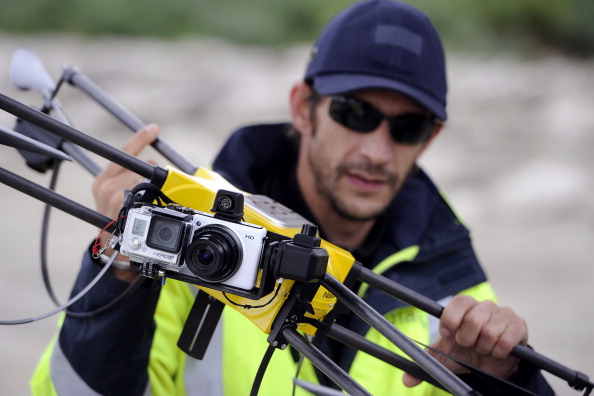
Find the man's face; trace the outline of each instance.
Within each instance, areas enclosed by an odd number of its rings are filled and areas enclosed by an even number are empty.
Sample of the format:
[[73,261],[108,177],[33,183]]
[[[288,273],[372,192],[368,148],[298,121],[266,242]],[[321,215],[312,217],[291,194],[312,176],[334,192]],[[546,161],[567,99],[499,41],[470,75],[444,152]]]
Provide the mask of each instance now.
[[[428,144],[408,145],[395,142],[390,135],[388,121],[384,119],[376,129],[367,133],[359,133],[342,126],[331,118],[328,113],[331,98],[324,96],[315,111],[309,130],[301,132],[302,136],[300,160],[301,187],[314,186],[315,190],[304,191],[305,197],[333,211],[341,217],[349,220],[364,221],[374,219],[384,211],[401,187],[416,161]],[[367,101],[387,116],[394,116],[410,112],[422,113],[423,109],[413,100],[394,92],[382,90],[366,90],[350,95]]]

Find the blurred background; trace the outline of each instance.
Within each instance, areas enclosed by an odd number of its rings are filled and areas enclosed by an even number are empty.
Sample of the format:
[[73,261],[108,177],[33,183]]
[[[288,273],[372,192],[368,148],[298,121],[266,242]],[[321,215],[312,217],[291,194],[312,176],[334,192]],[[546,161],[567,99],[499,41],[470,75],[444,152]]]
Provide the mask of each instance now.
[[[478,254],[503,303],[512,307],[529,322],[531,344],[536,350],[569,367],[594,376],[593,310],[594,200],[594,55],[594,2],[587,0],[519,0],[514,2],[457,0],[452,2],[408,1],[428,14],[444,39],[448,60],[450,118],[445,130],[421,161],[472,230]],[[152,0],[14,1],[0,0],[0,93],[37,108],[43,104],[40,93],[17,90],[8,75],[13,52],[23,45],[31,50],[42,60],[52,79],[59,80],[63,66],[75,66],[145,122],[156,122],[162,126],[162,138],[199,166],[207,166],[231,131],[243,124],[288,119],[287,97],[291,84],[302,76],[311,43],[330,16],[353,2],[344,0],[303,1],[173,0],[166,2]],[[1,184],[0,231],[3,276],[0,280],[0,321],[34,317],[54,307],[45,290],[40,271],[41,203]],[[28,380],[44,348],[56,332],[57,315],[34,323],[0,327],[0,395],[28,395]],[[49,276],[60,301],[66,301],[84,249],[97,235],[96,228],[62,213],[52,210],[48,243]],[[129,137],[131,132],[75,87],[64,85],[57,95],[75,128],[118,147]],[[90,189],[92,176],[76,163],[65,163],[57,184],[58,192],[89,207],[95,207]],[[30,170],[15,149],[0,146],[0,166],[47,187],[51,175]],[[561,381],[547,375],[560,395],[579,394]],[[15,117],[0,111],[0,125],[12,129]],[[142,158],[166,161],[149,148]],[[106,161],[95,157],[102,167]]]

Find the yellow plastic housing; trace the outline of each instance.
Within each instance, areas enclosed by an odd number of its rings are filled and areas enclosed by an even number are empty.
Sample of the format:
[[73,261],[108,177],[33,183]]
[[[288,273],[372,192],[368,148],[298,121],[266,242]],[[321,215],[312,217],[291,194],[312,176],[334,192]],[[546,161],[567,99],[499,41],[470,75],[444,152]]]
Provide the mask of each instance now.
[[[168,175],[161,189],[165,195],[180,205],[194,209],[198,211],[210,213],[217,191],[221,189],[240,192],[245,195],[249,194],[239,190],[216,172],[200,167],[192,177],[172,167],[167,167]],[[200,288],[220,301],[241,313],[249,319],[266,334],[270,333],[271,326],[294,284],[293,280],[286,279],[280,285],[279,293],[272,302],[261,308],[245,308],[241,306],[258,306],[269,302],[272,297],[273,293],[263,297],[259,300],[252,300],[244,297],[228,294],[226,298],[222,292],[201,286]],[[349,252],[323,240],[322,247],[328,252],[329,256],[327,271],[343,283],[355,260]],[[244,222],[259,225],[270,231],[290,237],[300,232],[302,228],[286,228],[252,208],[246,203],[244,210]],[[324,288],[320,287],[311,303],[316,314],[307,316],[320,320],[336,305],[336,297]],[[311,335],[315,334],[315,327],[304,323],[299,325],[299,330]],[[231,304],[228,299],[239,305]]]

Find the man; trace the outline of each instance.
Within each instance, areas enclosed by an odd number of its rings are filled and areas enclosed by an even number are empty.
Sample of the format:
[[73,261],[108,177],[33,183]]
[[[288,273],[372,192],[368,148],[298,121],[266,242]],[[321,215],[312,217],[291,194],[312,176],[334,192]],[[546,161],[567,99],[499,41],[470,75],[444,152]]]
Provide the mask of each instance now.
[[[359,262],[379,273],[447,305],[440,321],[364,285],[357,285],[359,295],[403,332],[486,371],[542,394],[553,393],[539,373],[508,354],[515,345],[528,343],[527,325],[512,310],[495,305],[494,295],[473,252],[467,229],[460,223],[427,175],[415,163],[440,132],[447,117],[445,63],[440,39],[425,15],[407,5],[387,0],[359,2],[334,18],[317,40],[304,79],[293,86],[289,96],[292,124],[247,126],[233,134],[215,160],[212,168],[245,192],[265,194],[286,205],[319,226],[322,237],[350,251]],[[171,281],[164,287],[147,280],[128,300],[102,315],[90,318],[66,317],[57,342],[48,349],[32,382],[33,391],[56,390],[61,394],[141,394],[148,389],[156,394],[247,395],[266,346],[266,337],[245,318],[227,308],[203,361],[189,359],[175,346],[194,296],[187,284]],[[373,395],[412,394],[439,394],[443,392],[381,361],[328,340],[320,346]],[[263,380],[260,395],[290,395],[293,376],[332,386],[326,378],[289,349],[275,354]],[[138,183],[138,176],[112,164],[96,179],[93,188],[99,211],[114,218],[122,204],[123,190]],[[137,275],[128,270],[117,269],[71,310],[86,312],[111,302]],[[337,322],[394,351],[394,346],[351,314],[342,314]],[[137,133],[124,149],[135,156],[156,138],[159,129],[151,125]],[[74,292],[79,290],[99,271],[102,264],[87,252]],[[437,357],[458,374],[467,372],[448,359]]]

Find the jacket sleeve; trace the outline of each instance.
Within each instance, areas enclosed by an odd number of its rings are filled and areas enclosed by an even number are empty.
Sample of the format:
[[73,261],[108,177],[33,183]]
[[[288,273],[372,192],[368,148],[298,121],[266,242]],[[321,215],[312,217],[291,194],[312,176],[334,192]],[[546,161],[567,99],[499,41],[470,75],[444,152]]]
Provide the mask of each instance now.
[[[62,395],[98,394],[123,395],[142,395],[148,385],[148,375],[149,357],[155,326],[153,317],[161,288],[158,282],[147,279],[131,296],[105,312],[89,318],[79,318],[66,315],[56,341],[51,345],[39,364],[32,380],[32,394],[51,394],[55,392]],[[111,302],[130,285],[108,274],[101,279],[87,294],[68,309],[74,312],[87,312],[95,310]],[[81,290],[97,275],[100,269],[87,250],[83,259],[81,270],[75,282],[72,295],[76,295]]]

